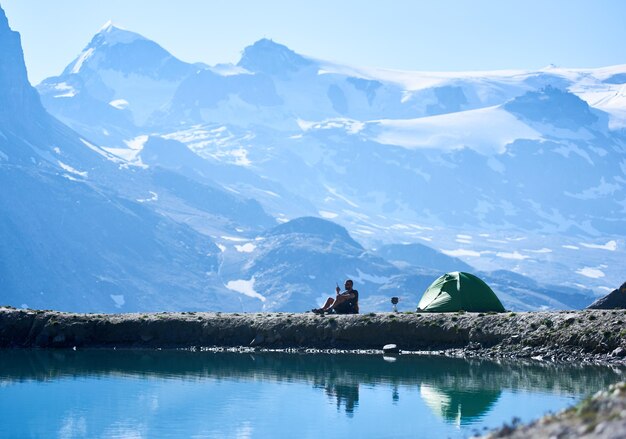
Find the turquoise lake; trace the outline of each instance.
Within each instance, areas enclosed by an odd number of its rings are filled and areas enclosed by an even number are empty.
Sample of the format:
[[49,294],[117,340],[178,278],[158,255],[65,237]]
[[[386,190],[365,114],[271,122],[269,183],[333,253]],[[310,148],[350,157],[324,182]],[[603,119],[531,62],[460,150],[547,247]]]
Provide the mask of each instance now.
[[74,351],[54,350],[0,350],[0,437],[7,438],[318,438],[370,437],[375,438],[447,438],[468,437],[511,421],[514,416],[526,422],[551,411],[557,411],[624,377],[626,370],[606,367],[510,362],[471,361],[431,356],[403,355],[394,358],[372,355],[99,350]]

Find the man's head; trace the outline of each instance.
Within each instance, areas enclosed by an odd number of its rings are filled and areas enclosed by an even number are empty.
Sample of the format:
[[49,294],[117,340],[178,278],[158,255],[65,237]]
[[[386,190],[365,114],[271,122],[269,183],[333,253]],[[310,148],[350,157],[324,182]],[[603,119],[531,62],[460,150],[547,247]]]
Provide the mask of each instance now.
[[353,281],[349,279],[347,280],[346,280],[344,285],[346,290],[352,290],[353,286]]

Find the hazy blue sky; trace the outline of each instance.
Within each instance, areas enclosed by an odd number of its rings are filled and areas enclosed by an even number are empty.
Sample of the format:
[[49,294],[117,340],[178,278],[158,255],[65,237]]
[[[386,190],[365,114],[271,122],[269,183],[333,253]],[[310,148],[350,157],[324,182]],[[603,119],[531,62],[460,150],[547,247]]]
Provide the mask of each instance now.
[[415,70],[474,70],[520,68],[540,68],[551,63],[566,67],[595,67],[626,63],[626,1],[618,0],[457,0],[408,1],[400,0],[324,0],[304,1],[282,0],[0,0],[12,28],[20,32],[31,82],[37,83],[45,77],[58,74],[82,49],[109,18],[117,25],[139,33],[155,41],[184,61],[201,61],[212,64],[237,61],[244,47],[263,37],[285,44],[297,52],[307,55],[353,65]]

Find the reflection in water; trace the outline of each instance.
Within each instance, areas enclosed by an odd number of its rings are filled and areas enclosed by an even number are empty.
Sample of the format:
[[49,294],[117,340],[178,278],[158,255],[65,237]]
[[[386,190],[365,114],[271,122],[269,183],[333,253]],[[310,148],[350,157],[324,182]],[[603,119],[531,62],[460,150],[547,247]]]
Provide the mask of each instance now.
[[[35,425],[64,421],[58,431],[69,425],[84,425],[84,437],[94,437],[94,429],[100,428],[103,435],[112,435],[104,426],[95,426],[110,420],[84,415],[73,417],[75,413],[90,412],[85,406],[93,405],[93,413],[118,410],[121,418],[109,421],[121,426],[133,416],[141,420],[147,415],[142,410],[158,413],[142,436],[168,436],[163,428],[176,428],[169,437],[185,436],[220,437],[226,431],[255,431],[257,436],[293,433],[293,422],[303,437],[316,437],[321,416],[331,416],[317,400],[318,396],[331,400],[335,425],[331,436],[361,432],[371,436],[380,428],[377,434],[399,437],[404,435],[414,437],[413,427],[418,421],[428,425],[428,430],[418,432],[417,437],[429,437],[426,433],[446,436],[467,434],[470,427],[477,427],[499,407],[505,418],[492,420],[496,426],[518,414],[521,405],[517,401],[530,395],[560,395],[558,403],[593,392],[623,377],[624,370],[592,366],[571,367],[533,363],[480,361],[438,357],[404,355],[391,362],[375,355],[351,355],[262,353],[246,354],[178,351],[44,350],[0,350],[0,436],[38,436],[48,431],[40,425],[35,435]],[[24,406],[18,405],[24,387],[46,395],[45,383],[60,383],[72,389],[71,397],[60,399],[55,395],[48,396],[53,403],[46,415],[31,409],[31,404],[23,394]],[[168,389],[153,388],[154,394],[146,394],[149,382]],[[273,404],[279,404],[282,409],[271,416]],[[177,413],[176,423],[167,422],[172,413]],[[118,393],[103,397],[111,388]],[[276,419],[276,425],[267,425],[269,419]],[[547,409],[560,409],[547,403]]]
[[497,390],[461,389],[439,389],[424,383],[420,385],[420,394],[425,402],[433,411],[437,415],[444,420],[453,422],[457,425],[465,424],[479,418],[490,410],[501,395],[501,391]]
[[355,406],[358,406],[359,394],[359,387],[358,383],[352,384],[345,384],[328,382],[323,385],[314,387],[322,387],[325,391],[326,395],[332,398],[335,398],[338,412],[343,404],[345,412],[348,417],[353,417]]

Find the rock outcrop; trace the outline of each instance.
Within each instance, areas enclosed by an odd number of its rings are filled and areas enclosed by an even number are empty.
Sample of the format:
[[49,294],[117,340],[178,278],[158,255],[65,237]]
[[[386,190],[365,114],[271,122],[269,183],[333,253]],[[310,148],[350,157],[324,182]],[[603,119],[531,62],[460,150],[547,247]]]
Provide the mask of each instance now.
[[0,6],[0,50],[3,54],[0,58],[0,103],[0,120],[7,119],[14,123],[18,120],[18,115],[24,113],[41,115],[44,111],[37,92],[28,81],[19,33],[10,29],[5,13]]
[[587,309],[626,309],[626,281],[618,289],[614,290],[607,295],[597,300],[587,307]]

